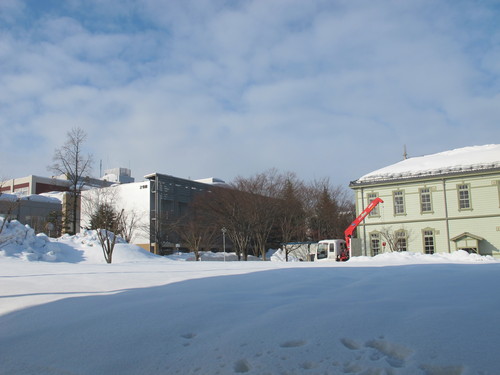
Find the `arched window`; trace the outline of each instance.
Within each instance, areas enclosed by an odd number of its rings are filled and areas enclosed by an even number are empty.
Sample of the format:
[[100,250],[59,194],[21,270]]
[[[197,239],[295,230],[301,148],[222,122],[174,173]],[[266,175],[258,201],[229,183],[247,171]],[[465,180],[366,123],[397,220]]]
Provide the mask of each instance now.
[[408,238],[408,234],[407,231],[403,230],[398,230],[395,234],[396,243],[395,246],[396,250],[401,252],[402,251],[407,251]]
[[381,241],[380,238],[380,233],[376,232],[372,232],[374,233],[370,233],[370,245],[372,256],[375,256],[379,254],[380,252]]
[[435,251],[435,232],[432,228],[427,228],[422,231],[423,237],[424,253],[427,254],[433,254]]

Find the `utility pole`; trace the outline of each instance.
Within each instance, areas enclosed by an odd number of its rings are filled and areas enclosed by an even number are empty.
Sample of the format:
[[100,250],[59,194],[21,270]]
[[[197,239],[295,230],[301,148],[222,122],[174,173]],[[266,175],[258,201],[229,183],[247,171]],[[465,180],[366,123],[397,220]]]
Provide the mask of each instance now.
[[223,235],[223,243],[224,259],[224,263],[226,260],[226,250],[225,237],[227,230],[224,226],[221,230]]

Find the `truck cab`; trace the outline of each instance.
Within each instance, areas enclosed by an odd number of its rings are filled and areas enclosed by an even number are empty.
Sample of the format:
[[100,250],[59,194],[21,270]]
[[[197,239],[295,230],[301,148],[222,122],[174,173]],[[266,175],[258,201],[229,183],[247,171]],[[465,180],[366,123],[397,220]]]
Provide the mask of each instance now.
[[341,239],[330,239],[328,240],[323,240],[319,241],[314,259],[316,261],[327,260],[332,261],[343,261],[348,260],[349,256],[346,245],[346,241]]

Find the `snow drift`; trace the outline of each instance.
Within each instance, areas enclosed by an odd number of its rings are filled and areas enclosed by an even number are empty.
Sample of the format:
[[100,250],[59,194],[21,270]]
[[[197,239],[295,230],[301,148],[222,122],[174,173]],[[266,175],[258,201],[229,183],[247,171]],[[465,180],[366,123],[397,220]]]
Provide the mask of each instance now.
[[430,255],[403,253],[382,254],[373,258],[354,258],[347,262],[250,262],[218,261],[186,262],[186,255],[156,257],[135,246],[119,243],[115,251],[115,264],[105,264],[100,247],[92,231],[56,239],[35,235],[31,229],[16,222],[10,222],[0,238],[0,373],[21,375],[36,374],[124,375],[179,374],[257,374],[456,375],[497,374],[498,360],[495,349],[499,344],[500,331],[496,322],[500,304],[493,289],[500,283],[500,263],[494,259],[461,252]]
[[[66,234],[57,239],[50,238],[44,234],[35,235],[34,230],[27,225],[22,224],[16,220],[5,223],[4,229],[0,235],[0,257],[5,256],[18,258],[29,261],[66,262],[75,263],[80,262],[101,263],[105,263],[101,247],[95,230],[85,230],[73,236]],[[113,261],[118,263],[123,262],[136,261],[153,258],[161,258],[148,252],[137,246],[128,244],[121,238],[117,236],[117,242],[115,246],[114,257]],[[0,217],[0,226],[3,221]]]

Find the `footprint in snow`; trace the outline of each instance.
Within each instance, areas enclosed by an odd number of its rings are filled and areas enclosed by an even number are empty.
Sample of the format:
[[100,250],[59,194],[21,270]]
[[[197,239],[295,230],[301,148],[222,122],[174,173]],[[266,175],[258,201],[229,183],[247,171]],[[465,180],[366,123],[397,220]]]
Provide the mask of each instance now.
[[237,361],[236,361],[233,368],[236,373],[245,373],[250,371],[251,367],[247,360],[245,359],[241,359]]
[[280,344],[280,347],[285,348],[291,348],[304,346],[306,343],[306,341],[304,340],[290,340]]
[[354,340],[347,338],[342,338],[340,341],[345,347],[351,350],[359,350],[361,347],[361,345],[357,342]]

